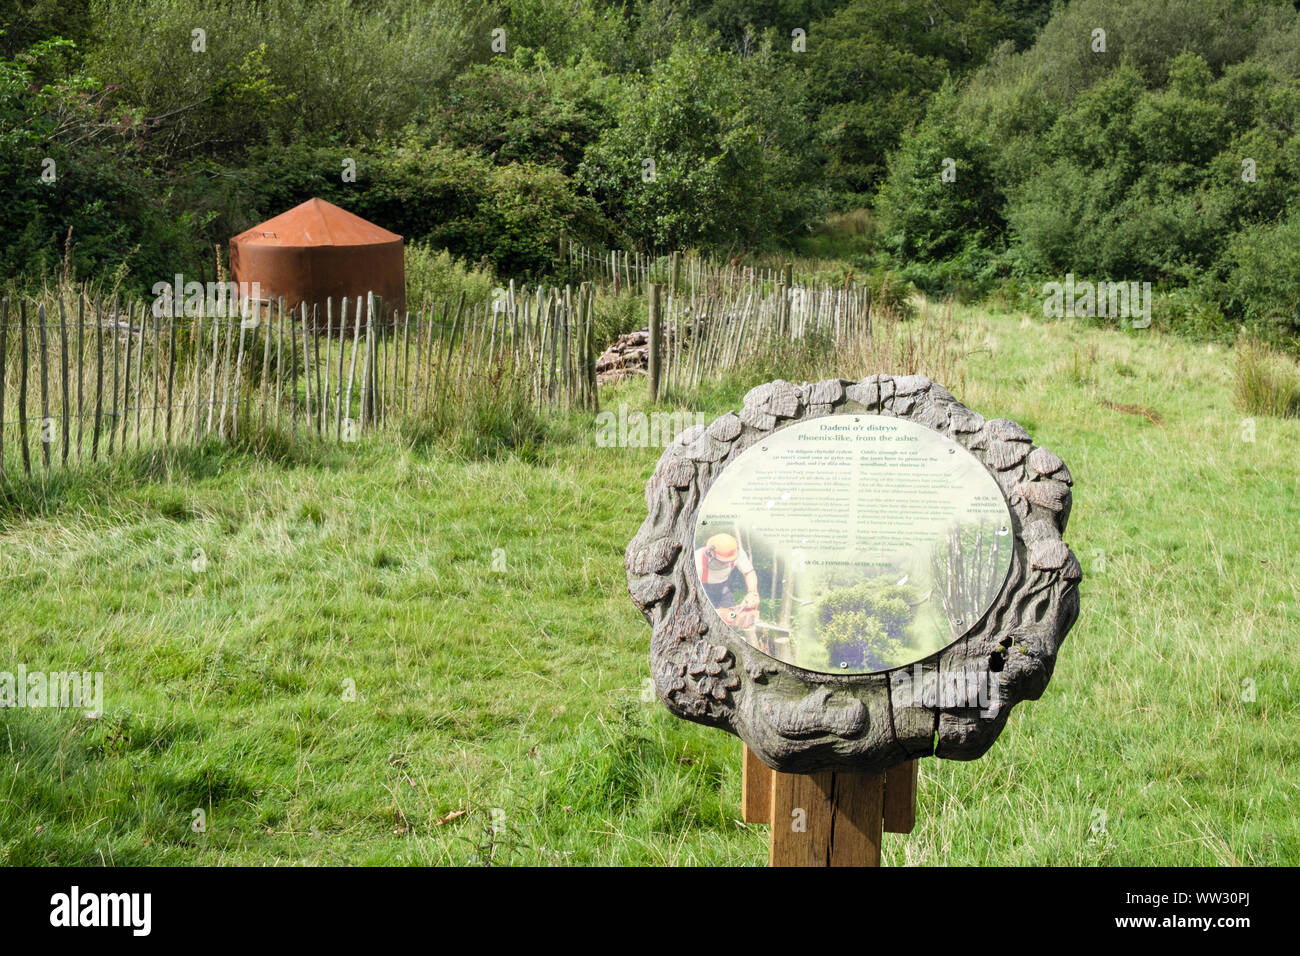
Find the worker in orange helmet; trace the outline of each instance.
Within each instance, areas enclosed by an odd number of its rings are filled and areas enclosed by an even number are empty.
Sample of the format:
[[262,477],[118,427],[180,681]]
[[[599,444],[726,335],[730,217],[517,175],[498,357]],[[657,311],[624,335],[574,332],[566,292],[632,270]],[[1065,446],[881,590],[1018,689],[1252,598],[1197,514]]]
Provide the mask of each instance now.
[[[750,610],[758,607],[760,600],[757,575],[750,558],[739,545],[735,537],[726,533],[719,533],[710,537],[703,548],[695,549],[695,560],[701,582],[708,598],[717,608],[729,608],[738,606],[742,610]],[[732,579],[738,571],[743,580],[746,591],[742,602],[736,602]]]

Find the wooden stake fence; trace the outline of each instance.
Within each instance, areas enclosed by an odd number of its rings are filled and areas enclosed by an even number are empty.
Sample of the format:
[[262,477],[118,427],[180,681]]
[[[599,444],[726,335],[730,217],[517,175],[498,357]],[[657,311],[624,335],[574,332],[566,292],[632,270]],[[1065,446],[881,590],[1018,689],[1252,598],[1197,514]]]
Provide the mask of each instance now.
[[32,475],[32,438],[40,443],[39,471],[70,467],[83,459],[83,434],[91,459],[184,441],[252,439],[286,427],[292,435],[351,442],[369,429],[432,416],[441,404],[485,391],[516,391],[541,412],[596,408],[593,287],[517,289],[498,302],[471,304],[464,298],[396,316],[366,297],[288,308],[281,302],[239,314],[234,309],[195,316],[155,314],[151,304],[51,299],[0,302],[0,471]]

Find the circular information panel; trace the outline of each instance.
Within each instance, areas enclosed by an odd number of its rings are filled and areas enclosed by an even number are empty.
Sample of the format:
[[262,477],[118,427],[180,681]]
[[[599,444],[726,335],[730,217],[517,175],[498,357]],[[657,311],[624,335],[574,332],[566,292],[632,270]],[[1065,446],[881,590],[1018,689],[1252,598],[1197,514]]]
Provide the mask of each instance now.
[[997,597],[1008,574],[1014,539],[1006,500],[992,475],[969,451],[931,428],[901,418],[839,413],[783,427],[741,454],[713,483],[698,511],[693,564],[706,596],[723,620],[741,629],[749,643],[770,656],[808,670],[829,673],[868,673],[909,665],[950,644],[977,623]]

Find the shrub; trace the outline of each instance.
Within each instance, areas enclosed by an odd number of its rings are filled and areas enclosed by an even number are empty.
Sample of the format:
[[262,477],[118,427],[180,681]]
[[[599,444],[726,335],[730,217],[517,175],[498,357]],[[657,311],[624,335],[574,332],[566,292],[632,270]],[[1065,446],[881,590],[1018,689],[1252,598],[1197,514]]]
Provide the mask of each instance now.
[[744,60],[683,41],[640,83],[629,83],[618,98],[614,123],[588,151],[578,173],[579,182],[597,198],[607,215],[644,245],[665,249],[682,248],[695,244],[755,246],[770,238],[806,229],[824,209],[823,193],[809,182],[815,171],[804,125],[801,74],[783,69],[769,47]]
[[405,275],[408,305],[412,310],[429,306],[454,303],[463,292],[467,302],[477,306],[489,300],[497,281],[490,268],[485,266],[471,266],[456,258],[446,249],[436,250],[428,244],[416,241],[405,246]]
[[1229,271],[1226,284],[1230,305],[1253,332],[1273,342],[1295,345],[1300,337],[1300,214],[1294,213],[1285,220],[1277,223],[1259,224],[1243,231],[1234,238],[1225,257]]
[[906,137],[889,162],[889,177],[880,189],[877,211],[882,245],[904,262],[942,259],[956,254],[968,245],[983,246],[1004,230],[1001,208],[1003,199],[993,177],[993,147],[949,120],[956,100],[955,88],[949,87],[936,96],[928,124]]

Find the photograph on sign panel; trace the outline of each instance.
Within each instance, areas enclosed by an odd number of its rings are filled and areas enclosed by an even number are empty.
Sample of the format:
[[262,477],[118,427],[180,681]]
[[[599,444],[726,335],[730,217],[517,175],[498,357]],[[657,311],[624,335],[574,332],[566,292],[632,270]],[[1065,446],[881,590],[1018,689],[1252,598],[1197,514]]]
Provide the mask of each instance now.
[[698,528],[694,564],[706,596],[724,622],[741,629],[747,641],[766,654],[804,669],[833,673],[869,673],[912,664],[942,648],[973,626],[999,592],[1010,560],[1010,539],[998,521],[976,520],[953,523],[947,534],[878,559],[859,553],[799,544],[737,524],[728,532]]

